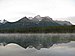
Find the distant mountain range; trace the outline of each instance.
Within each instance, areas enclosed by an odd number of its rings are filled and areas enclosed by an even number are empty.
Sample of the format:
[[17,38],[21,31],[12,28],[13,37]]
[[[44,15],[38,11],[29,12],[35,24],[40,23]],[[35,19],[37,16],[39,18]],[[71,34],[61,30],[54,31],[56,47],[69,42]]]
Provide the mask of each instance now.
[[4,19],[2,22],[0,19],[0,29],[4,29],[15,28],[24,28],[37,27],[41,27],[54,26],[68,26],[72,25],[70,22],[66,21],[56,21],[51,18],[48,16],[42,17],[39,15],[35,16],[34,18],[30,17],[29,18],[25,17],[24,17],[19,20],[15,22],[8,22],[8,21]]

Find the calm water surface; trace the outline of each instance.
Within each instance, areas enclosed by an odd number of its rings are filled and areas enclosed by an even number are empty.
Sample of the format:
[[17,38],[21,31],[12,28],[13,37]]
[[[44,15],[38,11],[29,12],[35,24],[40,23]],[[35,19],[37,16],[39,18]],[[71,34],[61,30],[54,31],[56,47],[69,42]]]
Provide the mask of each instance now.
[[72,34],[0,34],[0,56],[75,56],[75,34],[74,33]]

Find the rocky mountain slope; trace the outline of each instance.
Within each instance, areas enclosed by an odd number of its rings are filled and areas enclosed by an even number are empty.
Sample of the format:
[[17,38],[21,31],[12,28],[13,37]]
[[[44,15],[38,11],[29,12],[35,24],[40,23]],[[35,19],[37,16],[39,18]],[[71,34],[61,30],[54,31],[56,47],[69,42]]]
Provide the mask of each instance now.
[[3,22],[0,22],[0,29],[9,29],[10,28],[11,29],[16,28],[14,29],[19,28],[24,28],[37,27],[41,27],[54,26],[68,26],[72,25],[70,22],[66,21],[55,21],[51,18],[48,16],[42,17],[39,15],[35,16],[34,18],[30,19],[26,17],[24,17],[19,20],[15,22],[8,22],[7,20],[3,20]]

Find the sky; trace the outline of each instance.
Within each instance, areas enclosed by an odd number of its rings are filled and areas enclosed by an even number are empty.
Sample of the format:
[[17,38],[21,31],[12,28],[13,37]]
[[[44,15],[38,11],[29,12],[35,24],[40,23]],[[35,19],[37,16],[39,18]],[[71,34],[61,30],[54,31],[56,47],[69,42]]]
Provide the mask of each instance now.
[[6,19],[7,20],[11,22],[12,22],[16,21],[25,16],[29,17],[33,17],[37,15],[45,16],[49,16],[55,20],[61,20],[66,21],[64,20],[69,21],[74,24],[75,24],[75,0],[0,0],[0,20]]

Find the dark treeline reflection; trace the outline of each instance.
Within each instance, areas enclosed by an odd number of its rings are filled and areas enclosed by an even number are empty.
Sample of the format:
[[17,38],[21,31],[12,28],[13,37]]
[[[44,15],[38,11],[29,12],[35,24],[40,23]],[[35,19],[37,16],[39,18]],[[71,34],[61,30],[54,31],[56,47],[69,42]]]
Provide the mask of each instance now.
[[52,46],[54,44],[62,43],[66,43],[71,41],[75,41],[75,34],[0,34],[0,45],[3,44],[4,46],[10,43],[15,43],[23,47],[24,48],[31,47],[29,48],[35,47],[37,49],[44,48],[48,48]]

